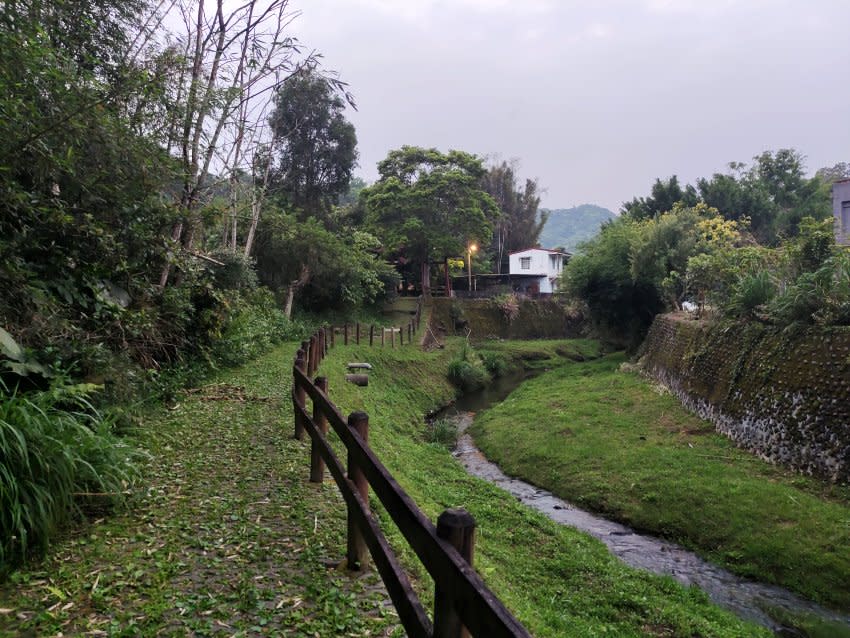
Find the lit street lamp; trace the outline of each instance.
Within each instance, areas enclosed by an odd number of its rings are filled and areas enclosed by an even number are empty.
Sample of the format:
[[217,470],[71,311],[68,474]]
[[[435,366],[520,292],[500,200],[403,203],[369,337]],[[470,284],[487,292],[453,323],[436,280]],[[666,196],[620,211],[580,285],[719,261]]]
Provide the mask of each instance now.
[[471,263],[472,253],[477,251],[478,247],[475,243],[468,244],[467,253],[468,275],[468,289],[471,294],[472,291],[472,280]]

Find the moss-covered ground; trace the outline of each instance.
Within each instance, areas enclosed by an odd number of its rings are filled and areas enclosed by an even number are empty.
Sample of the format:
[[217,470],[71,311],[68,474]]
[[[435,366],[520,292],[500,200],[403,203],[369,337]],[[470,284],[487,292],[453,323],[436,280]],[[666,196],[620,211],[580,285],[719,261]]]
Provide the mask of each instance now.
[[[288,401],[293,345],[288,345],[187,395],[177,405],[151,416],[139,438],[151,454],[147,487],[129,512],[98,520],[67,535],[44,561],[19,571],[0,590],[0,635],[226,636],[249,635],[340,636],[392,635],[397,621],[373,572],[352,575],[334,567],[344,554],[344,508],[332,482],[319,486],[308,483],[308,443],[292,440],[292,412]],[[366,410],[370,415],[370,445],[432,520],[446,507],[465,506],[479,521],[475,565],[492,588],[535,636],[760,636],[768,633],[710,604],[701,592],[624,566],[593,538],[556,524],[521,505],[503,491],[467,475],[445,447],[426,442],[422,414],[448,401],[454,392],[445,380],[445,370],[460,344],[451,340],[446,349],[427,354],[413,348],[336,347],[324,362],[321,373],[329,377],[331,396],[343,412]],[[369,387],[358,387],[342,381],[347,360],[373,363]],[[408,550],[403,555],[427,604],[431,585]],[[393,543],[400,538],[387,527]]]
[[[765,463],[714,432],[712,426],[684,410],[676,399],[624,366],[624,356],[614,353],[598,360],[560,366],[524,384],[504,402],[483,414],[473,429],[475,440],[484,452],[507,472],[521,477],[579,505],[635,527],[674,540],[741,575],[783,586],[841,611],[850,607],[850,488],[832,485]],[[504,352],[512,352],[513,345],[500,346]]]

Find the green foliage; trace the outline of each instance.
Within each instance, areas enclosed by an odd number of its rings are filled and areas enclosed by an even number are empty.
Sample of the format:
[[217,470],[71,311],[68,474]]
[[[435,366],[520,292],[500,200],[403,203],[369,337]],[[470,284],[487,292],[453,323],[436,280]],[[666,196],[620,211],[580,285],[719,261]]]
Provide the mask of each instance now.
[[492,378],[501,378],[511,367],[509,360],[504,354],[492,351],[479,351],[478,354],[486,370]]
[[392,151],[378,165],[380,180],[360,193],[366,208],[368,225],[387,247],[422,265],[424,288],[428,288],[427,264],[429,260],[441,260],[445,257],[465,254],[469,242],[487,243],[492,233],[491,221],[498,215],[494,200],[480,186],[485,172],[481,160],[475,156],[457,150],[444,154],[434,149],[405,146],[401,149]]
[[261,223],[261,230],[256,249],[258,275],[262,283],[277,291],[285,291],[293,281],[300,281],[300,304],[307,310],[314,310],[350,308],[374,303],[394,291],[398,278],[394,269],[379,257],[380,245],[374,236],[362,231],[349,231],[346,238],[330,231],[314,218],[299,223],[294,216],[285,214],[268,214]]
[[447,376],[450,382],[463,393],[471,392],[485,387],[490,380],[486,369],[473,350],[465,345],[457,357],[448,364]]
[[660,282],[642,277],[638,279],[634,277],[630,263],[632,255],[646,233],[641,223],[627,218],[622,218],[603,226],[599,235],[584,245],[581,252],[572,258],[563,272],[561,289],[565,295],[583,303],[586,307],[586,314],[596,328],[607,337],[636,346],[649,327],[654,316],[665,308],[663,299],[659,291]]
[[295,340],[305,337],[307,327],[286,318],[269,290],[260,288],[243,295],[235,295],[228,300],[228,310],[226,322],[221,331],[221,336],[211,343],[211,352],[215,361],[228,366],[239,365],[259,356],[273,345],[284,340]]
[[456,425],[452,419],[438,419],[429,423],[426,432],[426,441],[451,449],[456,445],[458,436],[458,430]]
[[347,191],[357,157],[355,128],[344,117],[345,102],[336,92],[343,86],[319,75],[314,68],[307,68],[289,77],[282,85],[275,98],[276,107],[269,120],[276,138],[274,164],[270,177],[272,189],[285,204],[299,211],[299,219],[305,219],[311,216],[327,217],[331,204]]
[[727,312],[736,316],[749,318],[773,299],[777,291],[777,287],[769,272],[761,270],[756,272],[743,275],[733,286],[725,307]]
[[0,383],[0,539],[0,573],[16,562],[42,550],[59,527],[81,508],[87,498],[100,505],[120,503],[137,474],[135,463],[138,454],[112,433],[112,423],[93,408],[88,397],[96,387],[89,385],[55,385],[48,391],[26,396]]
[[547,222],[549,215],[547,211],[538,212],[540,201],[539,189],[536,180],[527,179],[523,188],[518,187],[516,175],[516,162],[509,163],[504,161],[489,168],[482,180],[482,187],[495,201],[498,213],[490,220],[494,227],[493,237],[489,252],[493,255],[495,265],[494,272],[507,272],[509,253],[537,245],[542,231]]

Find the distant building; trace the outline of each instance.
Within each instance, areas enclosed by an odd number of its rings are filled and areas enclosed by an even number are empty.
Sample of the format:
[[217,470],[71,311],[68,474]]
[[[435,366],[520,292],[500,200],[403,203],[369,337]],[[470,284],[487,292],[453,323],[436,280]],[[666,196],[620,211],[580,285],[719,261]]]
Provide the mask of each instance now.
[[835,220],[836,243],[850,245],[850,179],[845,179],[834,183],[832,187],[833,201],[833,212]]
[[509,254],[509,274],[515,291],[533,296],[540,294],[551,294],[557,291],[557,283],[564,266],[569,259],[570,254],[564,252],[539,248],[531,248]]

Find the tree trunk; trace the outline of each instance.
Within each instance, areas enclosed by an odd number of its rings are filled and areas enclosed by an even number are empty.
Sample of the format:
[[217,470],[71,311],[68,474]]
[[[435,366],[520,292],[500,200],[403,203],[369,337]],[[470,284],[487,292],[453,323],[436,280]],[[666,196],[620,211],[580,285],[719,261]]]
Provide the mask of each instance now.
[[430,269],[428,259],[424,258],[421,262],[421,281],[422,293],[424,297],[431,297],[430,282]]

